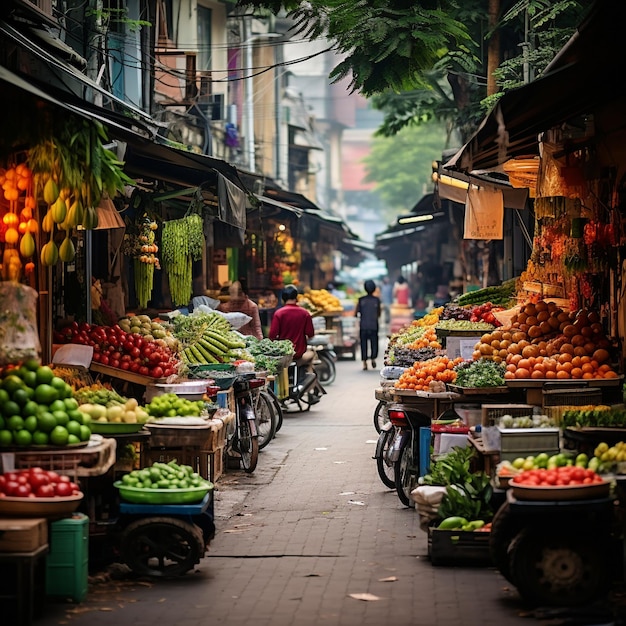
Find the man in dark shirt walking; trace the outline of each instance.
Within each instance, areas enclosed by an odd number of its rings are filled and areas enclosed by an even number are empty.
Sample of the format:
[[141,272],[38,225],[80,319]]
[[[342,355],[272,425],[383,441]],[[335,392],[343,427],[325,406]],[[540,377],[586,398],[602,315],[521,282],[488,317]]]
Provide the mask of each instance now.
[[370,357],[372,369],[376,369],[376,359],[378,355],[378,345],[379,319],[381,311],[381,302],[379,298],[373,295],[376,288],[374,281],[370,280],[366,280],[364,284],[366,295],[359,298],[354,315],[360,317],[360,341],[363,370],[367,370],[367,361]]

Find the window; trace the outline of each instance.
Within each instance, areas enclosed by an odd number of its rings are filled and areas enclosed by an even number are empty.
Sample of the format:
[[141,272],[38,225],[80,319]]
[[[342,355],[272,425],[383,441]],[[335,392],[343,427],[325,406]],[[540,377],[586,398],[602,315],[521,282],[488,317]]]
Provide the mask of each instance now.
[[197,70],[202,71],[211,71],[211,24],[212,12],[209,8],[197,5],[197,45],[198,49],[197,58]]

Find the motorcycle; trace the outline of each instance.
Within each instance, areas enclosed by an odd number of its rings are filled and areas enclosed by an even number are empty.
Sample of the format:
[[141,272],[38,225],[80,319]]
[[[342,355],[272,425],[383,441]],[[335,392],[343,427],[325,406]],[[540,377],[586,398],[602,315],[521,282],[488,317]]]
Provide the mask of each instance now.
[[256,468],[258,457],[259,447],[257,427],[257,418],[254,409],[253,389],[264,384],[264,381],[247,375],[239,375],[233,384],[235,399],[235,423],[229,426],[227,430],[226,452],[230,467],[242,467],[246,473],[252,473]]
[[327,393],[321,383],[315,370],[302,374],[299,367],[294,360],[288,367],[287,375],[288,379],[288,393],[281,401],[281,406],[284,412],[299,412],[308,411],[313,404],[317,404],[323,395]]
[[338,358],[332,343],[328,337],[324,335],[316,335],[309,340],[308,345],[310,349],[314,350],[316,354],[314,362],[314,367],[320,382],[325,385],[329,385],[336,381],[336,368],[335,364]]
[[[386,465],[393,466],[394,483],[397,494],[401,502],[408,507],[415,507],[410,495],[417,486],[420,473],[421,452],[420,447],[420,428],[430,428],[432,418],[416,409],[400,404],[391,404],[386,408],[390,426],[383,425],[379,441],[383,439],[383,433],[395,432],[392,440],[381,443],[383,460]],[[386,442],[388,449],[385,453],[384,446]]]

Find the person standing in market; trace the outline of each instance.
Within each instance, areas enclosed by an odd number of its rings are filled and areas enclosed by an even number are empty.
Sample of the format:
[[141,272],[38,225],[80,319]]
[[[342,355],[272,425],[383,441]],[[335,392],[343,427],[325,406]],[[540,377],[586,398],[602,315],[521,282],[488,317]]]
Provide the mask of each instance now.
[[308,340],[313,337],[315,333],[311,316],[309,312],[297,304],[298,291],[294,285],[289,285],[282,291],[282,298],[284,305],[275,312],[273,316],[268,337],[273,340],[286,339],[290,340],[294,347],[294,359],[297,365],[307,372],[313,372],[314,351],[308,348]]
[[385,325],[390,323],[390,316],[391,306],[393,303],[393,286],[388,276],[385,276],[380,287],[380,295]]
[[263,340],[263,335],[259,312],[257,304],[248,297],[239,281],[234,281],[229,288],[229,300],[220,304],[216,310],[226,313],[240,312],[248,316],[252,319],[238,329],[241,334],[255,337],[260,340]]
[[399,306],[409,306],[410,291],[409,286],[404,276],[400,275],[397,279],[393,287],[393,295],[394,303]]
[[376,359],[378,355],[378,347],[379,321],[381,310],[381,302],[379,298],[373,295],[376,288],[374,281],[370,280],[366,280],[364,284],[366,295],[359,298],[357,304],[354,315],[360,318],[360,341],[362,364],[362,370],[368,370],[367,360],[371,358],[371,365],[374,370],[376,367]]

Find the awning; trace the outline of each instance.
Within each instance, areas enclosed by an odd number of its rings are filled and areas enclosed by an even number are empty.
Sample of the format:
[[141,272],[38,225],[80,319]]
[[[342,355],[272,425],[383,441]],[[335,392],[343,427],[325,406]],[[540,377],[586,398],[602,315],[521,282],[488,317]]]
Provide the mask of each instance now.
[[108,196],[104,195],[101,199],[99,204],[96,208],[98,217],[98,226],[96,230],[112,229],[125,228],[125,223],[112,200]]
[[589,16],[580,26],[575,34],[547,68],[540,78],[522,87],[507,92],[492,111],[483,121],[478,130],[459,152],[444,165],[446,169],[453,169],[467,173],[477,170],[487,170],[496,168],[512,158],[538,156],[540,133],[580,116],[591,113],[599,106],[610,100],[614,100],[620,89],[615,85],[623,74],[625,57],[621,38],[608,33],[615,33],[615,25],[626,23],[626,3],[597,0]]
[[294,206],[283,203],[268,197],[262,195],[254,194],[254,197],[263,205],[276,208],[285,211],[292,213],[299,217],[302,215],[303,211]]

